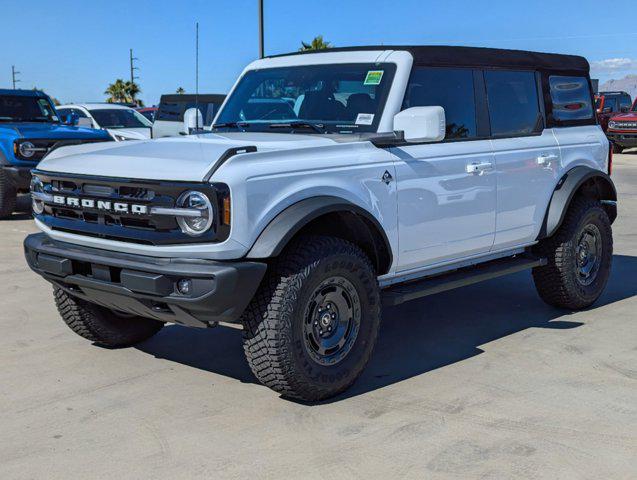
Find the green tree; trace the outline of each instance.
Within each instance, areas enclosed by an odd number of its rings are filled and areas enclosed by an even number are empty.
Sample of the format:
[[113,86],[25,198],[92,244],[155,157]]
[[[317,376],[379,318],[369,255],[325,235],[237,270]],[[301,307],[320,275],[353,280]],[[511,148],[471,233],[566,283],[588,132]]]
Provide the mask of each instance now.
[[109,103],[133,103],[139,106],[143,106],[143,102],[135,97],[142,92],[140,88],[135,82],[125,81],[121,79],[118,79],[108,86],[104,93],[108,96],[106,101]]
[[328,49],[332,47],[331,43],[324,40],[322,35],[317,35],[310,43],[302,42],[302,46],[298,51],[302,51],[319,50]]
[[176,93],[181,95],[184,94],[185,94],[185,89],[181,87],[178,87],[176,91]]
[[104,93],[108,96],[107,101],[109,103],[122,103],[127,102],[128,99],[126,87],[126,83],[122,79],[118,79],[108,86]]

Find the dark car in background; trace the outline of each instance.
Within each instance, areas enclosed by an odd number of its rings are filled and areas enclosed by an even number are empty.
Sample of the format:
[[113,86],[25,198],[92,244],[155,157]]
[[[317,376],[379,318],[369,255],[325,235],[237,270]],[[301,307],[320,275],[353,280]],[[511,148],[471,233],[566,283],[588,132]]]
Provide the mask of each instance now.
[[622,153],[623,149],[637,147],[637,98],[629,112],[619,114],[611,117],[608,123],[607,136],[612,143],[614,153]]
[[45,93],[35,90],[10,90],[0,89],[0,218],[9,217],[15,210],[17,194],[29,191],[31,179],[31,170],[50,152],[60,147],[94,142],[113,141],[112,137],[106,131],[74,126],[79,118],[71,115],[63,122],[50,99]]
[[604,131],[607,131],[609,119],[619,113],[624,113],[630,111],[632,104],[632,99],[629,93],[621,91],[608,91],[604,92],[599,92],[596,96],[596,110],[599,123]]
[[160,103],[158,110],[155,116],[153,127],[153,138],[158,138],[170,136],[177,136],[184,132],[184,113],[191,108],[198,108],[201,113],[202,121],[202,126],[210,126],[214,118],[226,96],[221,94],[202,94],[198,95],[188,94],[170,94],[161,96]]
[[156,107],[142,107],[140,108],[136,108],[136,110],[151,122],[154,122],[157,110],[159,109]]

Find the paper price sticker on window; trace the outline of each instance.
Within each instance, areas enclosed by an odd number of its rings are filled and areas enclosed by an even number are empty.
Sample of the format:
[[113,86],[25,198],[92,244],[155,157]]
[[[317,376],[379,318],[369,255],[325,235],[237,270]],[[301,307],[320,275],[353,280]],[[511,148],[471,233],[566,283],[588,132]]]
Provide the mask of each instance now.
[[364,82],[364,85],[380,85],[383,75],[384,71],[380,70],[371,70],[373,71],[368,71]]
[[355,123],[357,125],[372,125],[374,120],[374,114],[366,113],[359,113],[356,118]]

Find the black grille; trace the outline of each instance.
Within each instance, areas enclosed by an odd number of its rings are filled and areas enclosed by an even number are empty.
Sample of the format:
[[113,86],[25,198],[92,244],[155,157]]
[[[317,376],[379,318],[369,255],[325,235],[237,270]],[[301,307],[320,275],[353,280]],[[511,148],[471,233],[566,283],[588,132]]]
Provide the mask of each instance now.
[[[132,209],[132,205],[146,207],[146,213],[139,214],[129,211],[121,213],[83,206],[58,205],[53,201],[46,201],[43,214],[36,215],[36,218],[55,230],[121,241],[156,245],[201,242],[217,242],[225,240],[229,234],[230,227],[220,222],[223,200],[229,193],[226,184],[213,184],[178,182],[155,182],[83,176],[72,176],[36,171],[32,172],[41,179],[44,185],[44,194],[61,196],[94,201],[96,205],[100,202],[125,203]],[[210,231],[198,237],[191,237],[181,231],[175,217],[163,215],[154,215],[150,213],[152,207],[172,208],[181,194],[190,190],[195,190],[206,194],[213,203],[215,223]]]

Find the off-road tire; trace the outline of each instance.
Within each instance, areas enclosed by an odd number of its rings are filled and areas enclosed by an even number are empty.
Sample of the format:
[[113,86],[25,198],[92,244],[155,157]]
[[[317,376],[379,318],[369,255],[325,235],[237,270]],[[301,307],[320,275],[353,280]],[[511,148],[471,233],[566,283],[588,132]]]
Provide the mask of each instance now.
[[[608,280],[612,263],[613,243],[611,223],[607,214],[598,200],[579,196],[572,201],[562,225],[553,236],[542,241],[536,246],[535,253],[548,259],[548,265],[533,269],[533,277],[536,288],[543,301],[552,306],[574,310],[586,308],[593,304],[603,292]],[[577,259],[576,255],[578,239],[588,224],[595,226],[601,235],[601,261],[596,276],[590,285],[583,285],[578,280]]]
[[103,307],[86,302],[70,295],[59,288],[54,288],[55,302],[59,313],[69,328],[82,337],[99,345],[109,347],[128,347],[143,341],[153,336],[163,327],[163,323],[155,320],[134,316],[119,316],[112,311]]
[[[295,241],[272,264],[258,291],[242,318],[244,326],[244,350],[250,368],[260,382],[286,397],[307,401],[319,401],[339,394],[352,385],[367,364],[376,342],[380,325],[380,297],[376,274],[368,257],[356,245],[341,239],[322,236],[308,236]],[[315,361],[308,352],[303,331],[306,319],[304,313],[310,304],[312,292],[324,281],[335,276],[347,279],[355,289],[360,301],[360,327],[349,351],[340,362],[332,365],[323,365]]]
[[16,210],[16,202],[17,194],[16,190],[7,174],[0,168],[0,219],[8,218]]
[[621,154],[623,152],[624,148],[621,146],[615,143],[613,143],[612,146],[613,153],[617,154]]

